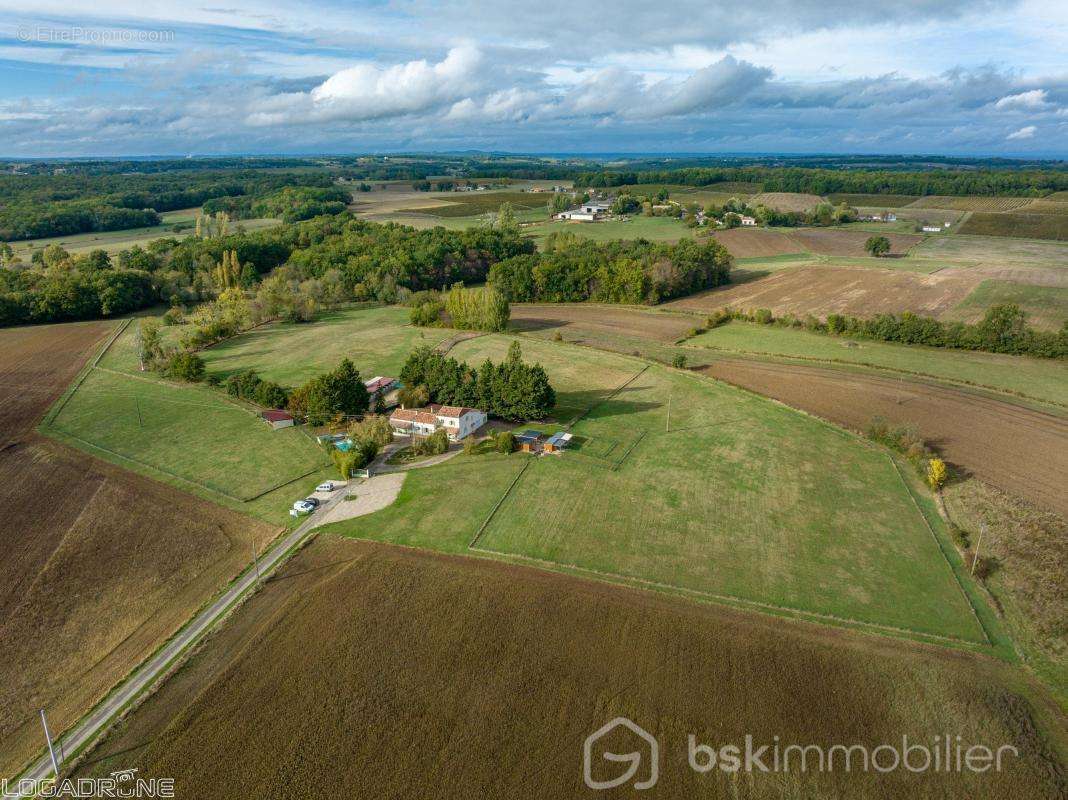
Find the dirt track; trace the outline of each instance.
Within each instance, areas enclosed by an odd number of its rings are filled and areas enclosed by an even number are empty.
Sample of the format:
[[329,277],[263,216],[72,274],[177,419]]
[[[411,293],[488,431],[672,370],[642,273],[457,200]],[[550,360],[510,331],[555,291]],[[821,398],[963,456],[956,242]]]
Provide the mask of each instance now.
[[826,368],[774,363],[726,357],[701,371],[855,430],[864,430],[875,415],[896,422],[914,424],[924,438],[950,462],[969,471],[990,484],[1068,517],[1068,418],[1031,409],[974,391]]

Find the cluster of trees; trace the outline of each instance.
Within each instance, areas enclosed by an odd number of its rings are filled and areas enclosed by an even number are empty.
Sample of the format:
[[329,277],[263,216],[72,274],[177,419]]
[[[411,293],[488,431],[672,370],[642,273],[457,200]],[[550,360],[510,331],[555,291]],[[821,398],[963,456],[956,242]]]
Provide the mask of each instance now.
[[576,302],[591,301],[612,303],[653,304],[727,283],[732,260],[727,250],[716,241],[698,242],[686,238],[676,244],[654,243],[641,239],[630,241],[595,242],[581,238],[570,232],[559,232],[547,238],[542,252],[526,254],[500,261],[489,270],[489,283],[510,302]]
[[[152,226],[160,223],[159,213],[201,205],[216,198],[266,196],[288,186],[330,186],[334,180],[328,173],[284,172],[253,170],[189,170],[180,172],[130,174],[66,172],[62,174],[0,174],[0,242]],[[227,209],[210,207],[209,212]]]
[[401,379],[405,386],[437,403],[479,408],[499,418],[514,421],[545,418],[555,406],[556,395],[541,364],[528,364],[523,361],[519,342],[513,342],[504,361],[496,365],[488,359],[476,370],[455,359],[446,357],[429,347],[419,347],[410,354],[401,372]]
[[104,250],[97,250],[73,257],[56,244],[38,252],[42,254],[36,267],[27,268],[14,258],[10,246],[4,244],[0,249],[0,320],[0,326],[111,317],[140,309],[156,301],[157,294],[151,275],[141,270],[117,268]]
[[574,174],[575,185],[594,187],[610,187],[637,184],[660,183],[702,186],[722,182],[742,182],[756,185],[760,191],[808,193],[822,195],[837,193],[928,195],[1035,196],[1068,189],[1068,172],[1056,169],[1040,170],[939,170],[917,171],[844,169],[814,169],[798,167],[724,166],[641,171],[600,171]]
[[285,387],[262,378],[252,368],[228,376],[223,383],[223,387],[228,394],[266,408],[282,409],[287,406],[289,394]]
[[294,222],[310,219],[317,216],[343,213],[352,197],[348,191],[338,186],[318,187],[302,186],[294,187],[290,186],[249,204],[248,216],[281,218],[285,222]]
[[410,308],[409,317],[411,324],[426,327],[446,326],[459,329],[497,332],[506,330],[510,314],[509,303],[503,294],[492,286],[465,288],[462,283],[456,283],[444,296],[433,289],[412,294],[407,302]]
[[359,371],[347,357],[333,371],[319,375],[289,393],[288,408],[294,416],[306,419],[311,425],[322,425],[336,419],[362,415],[368,410],[370,398]]
[[788,315],[776,318],[768,308],[748,312],[724,309],[707,319],[710,328],[732,319],[739,319],[764,324],[803,328],[815,332],[856,337],[890,342],[1060,359],[1068,358],[1068,322],[1057,332],[1038,331],[1027,326],[1026,313],[1014,303],[991,306],[979,323],[947,322],[906,312],[899,315],[883,314],[867,319],[831,313],[824,322],[811,315],[803,319]]
[[348,424],[346,433],[351,446],[348,450],[342,451],[331,445],[331,456],[343,480],[351,478],[354,470],[362,468],[372,461],[382,448],[389,444],[393,438],[392,429],[386,416],[369,415]]

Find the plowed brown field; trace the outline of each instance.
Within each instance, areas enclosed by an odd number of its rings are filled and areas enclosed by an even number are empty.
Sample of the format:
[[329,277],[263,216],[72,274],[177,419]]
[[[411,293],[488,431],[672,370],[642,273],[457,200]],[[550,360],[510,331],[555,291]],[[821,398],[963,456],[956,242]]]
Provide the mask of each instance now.
[[739,285],[713,289],[665,304],[666,308],[705,312],[728,306],[738,309],[770,308],[776,315],[792,314],[802,316],[810,313],[823,318],[830,313],[841,313],[864,317],[885,313],[913,312],[924,315],[939,316],[951,310],[967,296],[986,276],[958,271],[948,275],[919,273],[884,269],[814,266],[781,270],[766,277]]
[[985,396],[982,392],[943,386],[914,379],[903,380],[827,368],[781,364],[736,358],[724,358],[701,370],[715,377],[778,400],[854,430],[864,431],[875,415],[900,424],[914,424],[922,437],[949,460],[990,484],[1068,517],[1068,494],[1064,489],[1068,474],[1068,418]]
[[113,324],[93,323],[0,330],[0,519],[0,651],[6,655],[0,659],[0,775],[10,775],[43,745],[36,711],[45,707],[54,734],[68,727],[113,685],[179,627],[200,604],[248,561],[253,536],[262,544],[275,533],[266,526],[111,465],[33,433],[31,429],[54,398],[60,394]]
[[672,343],[681,338],[694,327],[695,320],[687,315],[638,310],[630,307],[618,307],[584,304],[551,305],[543,304],[516,304],[511,307],[511,326],[520,331],[529,331],[574,327],[594,333],[605,333]]
[[805,249],[782,233],[759,228],[736,228],[713,232],[712,236],[727,248],[735,258],[751,258],[803,253]]
[[[824,628],[506,564],[322,537],[299,554],[178,673],[90,757],[85,773],[137,767],[140,776],[170,776],[176,779],[176,797],[525,799],[594,797],[583,783],[583,739],[619,715],[652,732],[660,744],[659,782],[644,794],[654,798],[958,798],[1056,797],[1064,787],[1063,768],[1032,726],[1036,709],[1004,665],[968,654]],[[717,770],[701,775],[687,766],[687,736],[717,747],[752,737],[755,743],[901,745],[902,737],[928,744],[948,730],[966,742],[1012,743],[1020,752],[996,774],[881,772],[856,768],[733,775]],[[603,761],[602,752],[630,752],[640,745],[619,735],[598,744],[591,765],[601,781],[625,771]],[[604,796],[632,796],[630,787]]]
[[802,250],[821,255],[862,257],[867,255],[865,244],[868,239],[875,235],[883,236],[889,240],[892,254],[905,254],[914,246],[922,241],[922,237],[917,235],[896,233],[886,233],[878,234],[866,231],[836,229],[832,228],[799,228],[790,230],[789,237],[800,245]]

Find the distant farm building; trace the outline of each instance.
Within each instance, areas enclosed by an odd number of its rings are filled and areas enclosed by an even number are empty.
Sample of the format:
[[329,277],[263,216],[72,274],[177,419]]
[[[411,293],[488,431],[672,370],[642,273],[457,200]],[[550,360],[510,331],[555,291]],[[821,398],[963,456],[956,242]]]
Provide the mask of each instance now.
[[399,379],[389,377],[377,376],[365,382],[365,386],[368,392],[371,408],[375,406],[376,398],[384,408],[388,408],[398,405],[398,393],[401,386]]
[[585,222],[592,222],[602,218],[609,212],[610,206],[606,204],[597,202],[589,202],[577,208],[568,210],[555,215],[557,219]]
[[543,447],[544,451],[550,453],[565,449],[572,438],[572,434],[565,432],[558,432],[549,438],[545,443]]
[[741,225],[749,227],[756,226],[757,222],[754,217],[742,215],[740,217]]
[[943,228],[939,225],[922,225],[922,232],[937,233],[942,232]]
[[393,412],[389,420],[394,431],[401,434],[427,436],[441,429],[445,430],[450,440],[459,441],[481,428],[487,422],[487,415],[479,409],[452,406],[433,405],[424,409],[400,409]]
[[287,427],[293,426],[295,421],[293,416],[287,412],[279,410],[266,410],[261,413],[261,418],[270,425],[271,428],[276,430]]
[[526,452],[539,452],[541,448],[541,441],[542,435],[539,431],[533,430],[527,430],[514,435],[515,442],[521,451]]

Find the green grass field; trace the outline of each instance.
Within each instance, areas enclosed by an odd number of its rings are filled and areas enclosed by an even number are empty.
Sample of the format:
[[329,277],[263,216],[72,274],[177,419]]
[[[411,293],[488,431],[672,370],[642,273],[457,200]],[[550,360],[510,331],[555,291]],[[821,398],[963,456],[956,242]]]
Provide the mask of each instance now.
[[229,401],[221,391],[207,386],[162,381],[152,373],[137,372],[135,326],[131,325],[52,418],[47,416],[42,431],[97,456],[227,506],[277,524],[287,522],[286,509],[330,471],[325,452],[299,427],[273,431],[252,411]]
[[510,203],[515,209],[534,208],[545,208],[549,195],[542,193],[504,191],[484,192],[451,193],[445,198],[450,204],[421,209],[419,213],[437,217],[470,217],[489,212],[496,212],[504,203]]
[[[573,428],[578,447],[564,456],[525,461],[525,455],[463,457],[408,477],[400,502],[382,512],[333,526],[335,532],[462,552],[503,495],[504,499],[480,534],[476,547],[499,555],[538,559],[565,569],[589,570],[713,596],[727,602],[748,603],[845,622],[852,621],[981,643],[983,632],[912,496],[887,455],[854,437],[804,415],[727,386],[632,359],[554,343],[522,339],[526,359],[542,362],[569,409],[562,419],[584,403],[588,411]],[[457,356],[503,356],[511,338],[496,334],[460,344]],[[430,511],[461,505],[467,510],[432,520]],[[920,497],[935,525],[940,525],[928,499]]]
[[1068,401],[1068,364],[1058,361],[967,351],[949,350],[830,336],[794,329],[739,322],[731,322],[688,340],[689,345],[696,347],[864,365],[931,376],[948,380],[984,386],[1061,404]]
[[[53,244],[59,244],[72,254],[87,252],[96,249],[103,249],[111,254],[139,245],[143,246],[154,240],[170,236],[182,237],[190,234],[199,208],[193,208],[167,212],[161,215],[163,222],[158,226],[103,232],[97,232],[14,242],[12,246],[16,253],[26,261],[36,251]],[[251,219],[231,223],[231,229],[241,226],[248,230],[257,230],[281,224],[277,219]]]
[[674,242],[684,238],[693,238],[696,232],[677,219],[670,217],[648,217],[643,215],[631,216],[628,221],[613,220],[594,223],[574,223],[563,221],[548,221],[525,227],[522,232],[540,242],[552,233],[564,231],[596,241],[645,238],[651,241]]
[[[1047,330],[1059,330],[1068,320],[1068,287],[1037,286],[1002,280],[986,280],[979,284],[954,310],[954,315],[963,320],[974,322],[981,318],[987,309],[994,305],[1009,303],[1017,304],[1027,313],[1029,324]],[[1062,398],[1068,394],[1062,391]]]
[[1001,237],[966,235],[928,236],[910,251],[907,260],[938,260],[945,264],[960,266],[976,265],[1045,267],[1055,269],[1068,268],[1068,242],[1024,240]]
[[436,345],[454,332],[441,329],[423,329],[407,326],[408,310],[401,307],[357,308],[326,313],[313,323],[274,323],[260,327],[208,349],[202,353],[210,372],[226,375],[253,367],[265,378],[289,386],[299,385],[315,375],[332,369],[345,357],[349,357],[367,380],[377,375],[397,375],[409,352],[419,344]]

